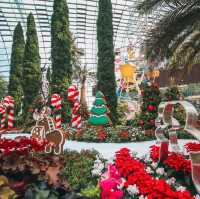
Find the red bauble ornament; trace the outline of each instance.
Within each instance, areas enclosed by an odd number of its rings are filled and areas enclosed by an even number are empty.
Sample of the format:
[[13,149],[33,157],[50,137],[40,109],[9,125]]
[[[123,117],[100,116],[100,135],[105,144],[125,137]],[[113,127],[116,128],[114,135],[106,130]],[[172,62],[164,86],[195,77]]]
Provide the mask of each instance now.
[[142,120],[140,120],[139,123],[140,126],[143,126],[144,125],[144,121]]
[[155,120],[153,119],[152,119],[148,122],[152,125],[156,124],[155,123]]
[[155,106],[151,105],[148,105],[147,109],[148,111],[152,111],[155,110]]

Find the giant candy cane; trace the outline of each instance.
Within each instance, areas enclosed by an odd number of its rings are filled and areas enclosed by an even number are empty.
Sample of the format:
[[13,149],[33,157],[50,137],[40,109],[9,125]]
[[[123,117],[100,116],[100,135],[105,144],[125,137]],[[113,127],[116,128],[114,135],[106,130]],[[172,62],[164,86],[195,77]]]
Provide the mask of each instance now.
[[6,114],[8,114],[8,120],[7,118],[8,125],[8,129],[9,129],[13,128],[14,124],[14,100],[12,96],[5,96],[1,102],[0,105],[0,113],[2,117],[1,118],[1,129],[4,129],[6,126]]
[[55,111],[55,115],[54,120],[55,118],[55,124],[56,128],[61,128],[61,108],[62,104],[60,95],[56,94],[53,94],[51,98],[51,104]]
[[70,122],[71,122],[71,126],[74,128],[81,128],[81,114],[79,114],[80,107],[81,107],[78,99],[79,95],[79,93],[78,88],[76,84],[72,84],[68,89],[68,100],[72,102],[72,118]]

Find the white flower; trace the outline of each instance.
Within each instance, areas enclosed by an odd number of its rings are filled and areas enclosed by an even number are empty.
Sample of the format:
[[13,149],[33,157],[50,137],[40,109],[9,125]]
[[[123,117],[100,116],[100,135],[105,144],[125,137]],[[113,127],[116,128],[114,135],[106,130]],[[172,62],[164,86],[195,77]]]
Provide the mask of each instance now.
[[194,196],[195,198],[196,199],[200,199],[200,195],[198,194]]
[[147,167],[146,170],[146,172],[150,174],[154,173],[154,171],[149,167]]
[[142,195],[138,198],[141,199],[147,199],[147,197],[145,197]]
[[176,188],[176,190],[182,192],[186,190],[186,188],[182,186],[178,186],[180,187]]
[[164,168],[157,168],[156,171],[157,174],[160,175],[164,175],[165,171],[164,173]]
[[136,185],[129,185],[127,188],[128,193],[132,196],[140,194],[139,193],[139,191]]
[[94,169],[91,171],[93,177],[94,176],[100,176],[102,174],[100,170],[96,169]]
[[135,157],[139,154],[137,152],[133,151],[132,150],[132,155],[131,153],[132,157]]
[[170,185],[173,185],[176,181],[177,180],[173,177],[165,181]]
[[126,181],[124,178],[121,178],[122,181],[120,185],[116,186],[119,188],[117,189],[123,189],[124,185]]
[[151,165],[154,169],[157,168],[158,164],[155,162],[154,161]]

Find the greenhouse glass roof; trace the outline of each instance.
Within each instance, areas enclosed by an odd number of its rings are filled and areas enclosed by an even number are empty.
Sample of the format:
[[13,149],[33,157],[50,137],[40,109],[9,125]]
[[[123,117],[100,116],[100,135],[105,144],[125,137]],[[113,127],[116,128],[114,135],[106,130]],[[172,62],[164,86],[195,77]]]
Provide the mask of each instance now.
[[[25,31],[26,31],[26,17],[31,12],[34,14],[37,26],[40,49],[40,54],[42,61],[42,67],[50,65],[50,23],[52,12],[53,0],[1,0],[0,3],[0,75],[3,75],[7,79],[9,75],[9,70],[13,31],[18,21],[20,21]],[[131,42],[135,48],[139,48],[143,41],[147,32],[152,26],[157,19],[159,19],[163,12],[157,11],[147,17],[145,16],[139,16],[139,13],[135,9],[136,4],[141,0],[112,0],[113,6],[113,16],[114,38],[114,44],[115,48],[122,48]],[[84,56],[80,57],[83,64],[87,64],[87,67],[96,70],[97,56],[96,27],[96,23],[98,7],[98,0],[68,0],[70,24],[70,28],[74,35],[78,47],[84,51]]]

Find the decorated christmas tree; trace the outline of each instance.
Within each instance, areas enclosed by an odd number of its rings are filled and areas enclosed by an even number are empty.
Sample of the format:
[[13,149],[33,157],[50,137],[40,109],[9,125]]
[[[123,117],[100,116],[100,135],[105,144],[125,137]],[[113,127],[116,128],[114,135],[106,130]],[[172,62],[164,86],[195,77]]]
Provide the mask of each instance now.
[[102,92],[98,91],[96,95],[96,99],[95,100],[92,108],[90,112],[91,112],[90,115],[88,122],[92,125],[103,125],[111,124],[111,121],[108,115],[109,111],[105,98]]
[[159,88],[157,84],[153,83],[147,83],[149,84],[144,84],[142,90],[142,101],[141,112],[138,117],[138,125],[144,129],[146,130],[149,129],[154,129],[155,127],[155,120],[157,116],[158,106],[160,104],[161,100]]

